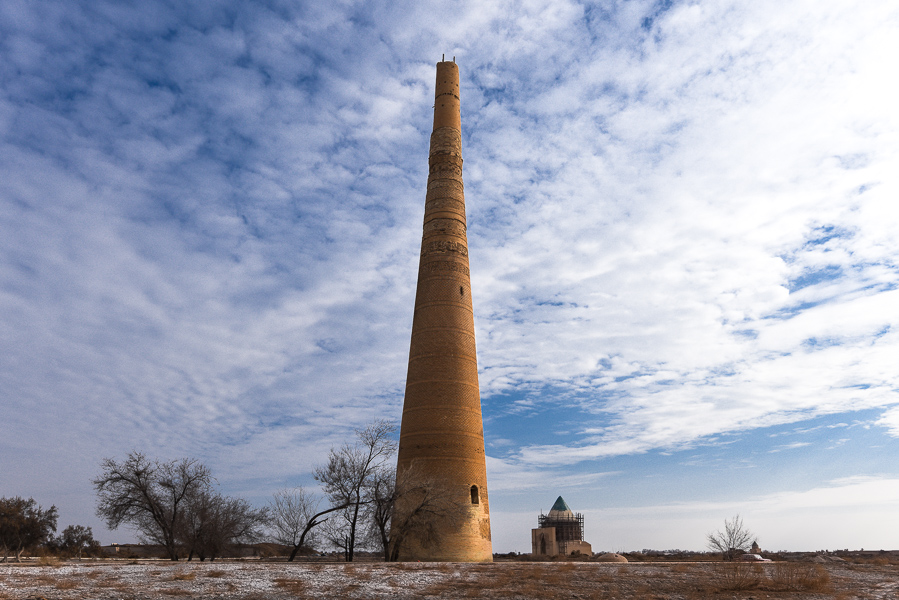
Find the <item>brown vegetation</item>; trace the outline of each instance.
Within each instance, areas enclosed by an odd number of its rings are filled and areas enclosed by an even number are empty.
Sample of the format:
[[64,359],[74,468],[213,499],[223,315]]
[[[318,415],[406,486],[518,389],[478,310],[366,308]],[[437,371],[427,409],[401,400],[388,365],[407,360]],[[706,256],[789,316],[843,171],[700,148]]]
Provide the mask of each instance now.
[[174,574],[171,579],[173,581],[193,581],[196,577],[196,572],[186,572],[182,571]]
[[278,578],[273,580],[277,587],[294,594],[300,595],[306,592],[306,584],[300,579]]
[[488,564],[410,563],[321,564],[248,561],[195,565],[188,570],[182,565],[148,561],[142,564],[82,563],[68,562],[56,567],[15,565],[0,567],[0,599],[44,597],[65,600],[108,596],[111,590],[123,596],[136,595],[151,600],[181,596],[279,600],[327,597],[381,599],[513,598],[517,600],[544,599],[573,599],[718,600],[761,598],[784,600],[819,600],[893,597],[897,587],[895,565],[796,562],[752,563],[670,563],[650,562],[623,564],[573,562],[505,562]]

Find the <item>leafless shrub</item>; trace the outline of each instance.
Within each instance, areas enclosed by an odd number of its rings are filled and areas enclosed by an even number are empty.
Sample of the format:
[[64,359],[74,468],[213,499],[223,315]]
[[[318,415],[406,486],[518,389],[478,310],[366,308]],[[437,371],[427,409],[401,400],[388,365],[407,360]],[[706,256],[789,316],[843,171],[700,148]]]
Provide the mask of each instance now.
[[306,584],[302,579],[298,579],[276,578],[274,581],[277,587],[284,589],[284,590],[293,594],[304,594],[307,588]]
[[358,581],[367,581],[371,579],[372,569],[370,566],[354,566],[348,565],[344,571],[347,575],[351,575]]
[[830,575],[826,569],[820,565],[813,565],[800,579],[800,584],[805,591],[825,591],[830,589]]
[[44,555],[39,557],[37,561],[37,566],[43,566],[56,568],[61,566],[61,561],[57,558],[53,556]]
[[824,591],[829,588],[830,576],[826,569],[820,565],[795,562],[779,562],[774,564],[770,576],[771,585],[777,591]]
[[170,580],[175,581],[193,581],[196,577],[196,572],[188,572],[183,571],[175,573]]
[[716,565],[715,576],[719,591],[737,591],[753,589],[760,585],[762,578],[762,570],[759,565],[746,562],[732,562],[730,563]]
[[556,567],[556,571],[561,572],[570,572],[575,570],[576,566],[574,562],[563,562]]
[[612,575],[607,569],[600,569],[602,570],[595,571],[592,575],[591,580],[597,583],[609,583],[615,580]]
[[116,587],[119,583],[114,576],[108,578],[104,578],[96,583],[97,586],[102,587],[111,587],[109,588]]
[[205,576],[211,578],[220,578],[224,577],[227,573],[226,571],[220,570],[211,570],[206,573]]
[[56,582],[55,589],[64,590],[73,589],[79,586],[79,582],[73,579],[65,579]]
[[41,574],[32,579],[35,581],[42,584],[53,584],[58,580],[55,576],[47,574]]

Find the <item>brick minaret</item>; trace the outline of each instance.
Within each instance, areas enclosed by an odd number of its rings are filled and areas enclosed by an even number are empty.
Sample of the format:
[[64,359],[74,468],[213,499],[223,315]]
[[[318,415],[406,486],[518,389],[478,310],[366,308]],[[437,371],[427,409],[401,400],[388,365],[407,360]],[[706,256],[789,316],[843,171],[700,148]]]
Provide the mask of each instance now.
[[430,526],[437,534],[432,542],[421,543],[421,536],[409,536],[400,547],[400,560],[461,561],[492,561],[483,430],[478,379],[462,173],[459,73],[455,62],[442,61],[437,64],[433,130],[430,141],[429,170],[422,241],[398,459],[398,479],[407,469],[440,485],[455,506],[451,516],[435,517]]

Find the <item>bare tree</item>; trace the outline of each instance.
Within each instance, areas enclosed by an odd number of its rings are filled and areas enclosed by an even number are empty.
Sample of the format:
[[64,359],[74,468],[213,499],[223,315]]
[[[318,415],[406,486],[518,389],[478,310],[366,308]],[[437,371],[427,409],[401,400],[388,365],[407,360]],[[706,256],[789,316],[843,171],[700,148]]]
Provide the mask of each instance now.
[[411,540],[423,547],[433,546],[440,543],[439,530],[434,527],[434,523],[455,524],[463,515],[463,507],[457,502],[452,490],[442,480],[422,474],[414,465],[398,474],[390,503],[389,521],[378,523],[385,561],[397,561],[402,547]]
[[163,545],[170,559],[178,561],[177,530],[186,504],[189,498],[209,489],[211,478],[209,470],[197,461],[192,459],[164,462],[149,459],[139,452],[132,452],[121,464],[113,459],[104,459],[102,463],[102,473],[92,482],[98,495],[97,515],[104,519],[109,529],[115,529],[125,523],[139,531],[146,541]]
[[707,544],[710,549],[715,552],[721,552],[723,560],[727,561],[732,560],[739,554],[743,553],[750,547],[751,543],[756,537],[744,527],[742,519],[739,515],[735,515],[732,519],[726,519],[724,531],[718,531],[707,534]]
[[369,505],[367,506],[368,536],[371,540],[373,545],[381,548],[385,561],[391,560],[390,532],[392,517],[397,496],[396,473],[395,469],[384,467],[374,472],[367,487],[366,495],[369,500]]
[[346,562],[352,562],[357,541],[357,532],[363,513],[363,507],[368,501],[365,495],[373,474],[386,466],[396,450],[396,442],[392,437],[396,429],[394,424],[385,420],[378,420],[362,430],[356,430],[358,441],[352,445],[346,444],[338,449],[331,448],[327,464],[316,468],[314,472],[315,479],[322,483],[324,490],[333,506],[345,506],[342,523],[344,532],[340,537],[331,536],[332,540],[343,549]]
[[17,562],[20,562],[23,551],[49,541],[56,528],[58,515],[56,507],[52,506],[46,510],[42,509],[32,497],[26,500],[20,497],[0,498],[0,546],[2,550],[3,558],[0,562],[6,562],[10,551],[14,554]]
[[314,528],[322,523],[328,518],[324,516],[343,509],[348,505],[333,506],[322,511],[318,511],[319,502],[311,494],[301,487],[277,491],[269,507],[269,526],[273,530],[275,542],[293,547],[287,561],[293,561],[304,545],[315,543],[316,539]]
[[[355,513],[356,505],[350,505],[345,507],[331,518],[324,522],[321,528],[321,535],[326,545],[339,551],[343,554],[345,561],[351,561],[351,548],[355,552],[357,545],[357,540],[350,538],[351,522]],[[364,537],[360,536],[358,546],[364,546]],[[365,522],[360,516],[359,522]]]
[[261,527],[267,520],[267,509],[255,509],[245,500],[239,498],[227,497],[211,490],[200,490],[188,497],[177,528],[176,537],[189,551],[188,561],[196,554],[202,563],[207,557],[212,561],[223,555],[227,548],[236,544],[253,542],[261,537]]

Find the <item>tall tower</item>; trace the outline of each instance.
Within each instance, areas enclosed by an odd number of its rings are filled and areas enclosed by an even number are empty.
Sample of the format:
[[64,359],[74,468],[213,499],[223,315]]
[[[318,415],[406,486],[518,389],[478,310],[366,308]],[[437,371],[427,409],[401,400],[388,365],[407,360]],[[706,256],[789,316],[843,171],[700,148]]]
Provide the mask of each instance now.
[[[400,560],[457,561],[492,561],[492,556],[483,431],[477,368],[462,172],[459,73],[455,61],[437,63],[433,132],[430,140],[429,171],[419,269],[398,458],[398,482],[407,472],[437,483],[452,509],[442,511],[426,525],[435,534],[429,542],[420,535],[409,535],[400,547]],[[396,511],[404,507],[401,499]]]

